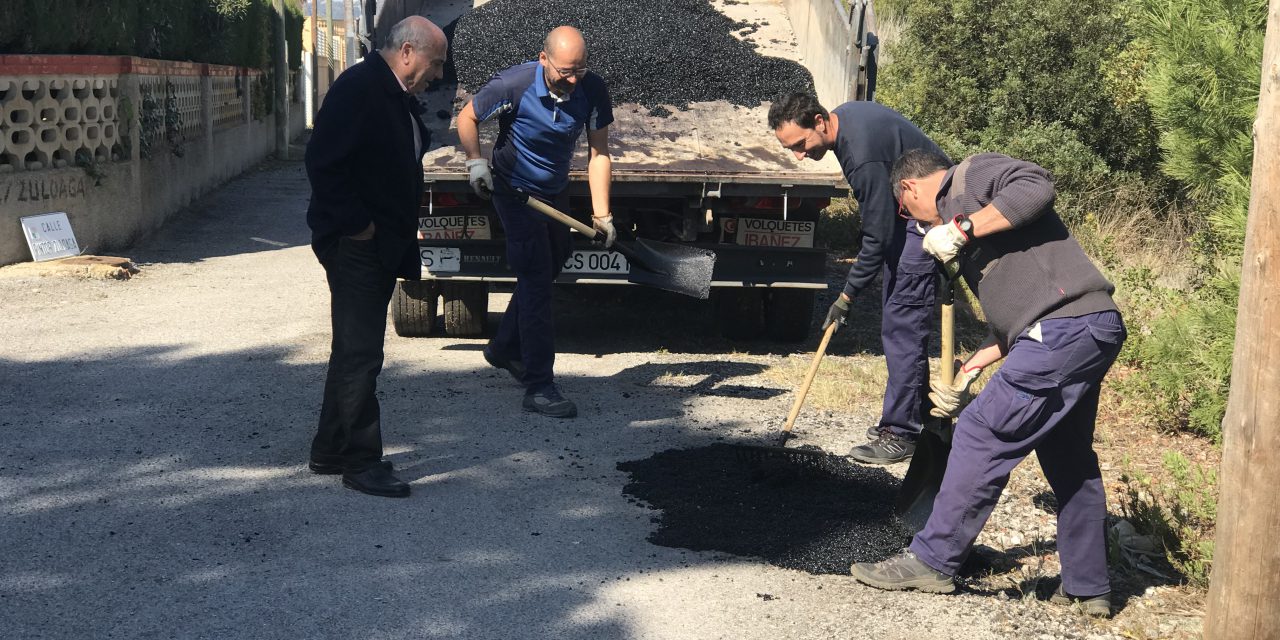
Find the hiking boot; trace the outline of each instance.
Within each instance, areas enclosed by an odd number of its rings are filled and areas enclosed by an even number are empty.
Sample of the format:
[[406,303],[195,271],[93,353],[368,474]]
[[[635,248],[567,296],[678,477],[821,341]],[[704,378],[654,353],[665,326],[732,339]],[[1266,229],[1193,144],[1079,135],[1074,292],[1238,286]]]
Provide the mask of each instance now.
[[1049,600],[1054,604],[1066,606],[1079,606],[1084,613],[1092,617],[1106,618],[1112,616],[1110,592],[1088,597],[1078,597],[1067,594],[1060,583],[1058,587]]
[[562,396],[553,385],[540,391],[524,395],[522,405],[525,410],[556,418],[571,418],[577,416],[577,409],[575,404]]
[[904,549],[900,554],[878,563],[856,563],[851,566],[850,573],[858,581],[876,588],[888,590],[907,590],[912,589],[933,593],[951,593],[955,591],[955,584],[953,578],[932,568],[917,558],[910,549]]
[[915,442],[898,436],[886,430],[882,430],[874,441],[852,448],[848,455],[855,460],[868,464],[886,465],[907,460],[914,454],[916,446]]
[[505,370],[518,382],[522,381],[525,372],[525,368],[521,361],[503,358],[491,352],[489,348],[485,347],[482,352],[482,354],[486,362],[493,367]]
[[867,428],[866,435],[869,441],[873,441],[879,438],[881,434],[885,431],[885,427],[878,423]]

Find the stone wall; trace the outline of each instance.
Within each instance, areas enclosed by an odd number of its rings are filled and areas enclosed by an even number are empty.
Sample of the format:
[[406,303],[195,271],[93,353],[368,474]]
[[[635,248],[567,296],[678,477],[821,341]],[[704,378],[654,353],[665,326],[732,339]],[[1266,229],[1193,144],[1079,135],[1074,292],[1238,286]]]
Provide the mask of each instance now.
[[[118,251],[155,229],[185,205],[274,153],[274,120],[263,74],[253,69],[113,56],[38,56],[0,55],[0,265],[31,260],[18,220],[24,216],[65,210],[82,249],[94,253]],[[291,140],[302,132],[306,122],[298,93],[291,86],[289,127]]]

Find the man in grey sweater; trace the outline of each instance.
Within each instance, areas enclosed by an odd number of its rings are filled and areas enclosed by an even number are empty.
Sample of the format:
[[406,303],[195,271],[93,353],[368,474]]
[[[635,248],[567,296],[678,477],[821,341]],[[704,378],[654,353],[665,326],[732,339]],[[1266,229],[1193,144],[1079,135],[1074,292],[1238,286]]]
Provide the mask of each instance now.
[[[988,340],[962,365],[953,385],[931,384],[934,415],[957,418],[947,470],[929,520],[903,553],[880,563],[854,564],[850,573],[860,581],[879,588],[950,592],[955,588],[953,579],[994,507],[1014,467],[1034,450],[1058,501],[1058,545],[1063,581],[1053,599],[1059,602],[1080,601],[1091,615],[1110,615],[1110,591],[1105,548],[1106,505],[1097,456],[1091,447],[1101,382],[1119,352],[1127,333],[1111,294],[1114,289],[1085,254],[1053,209],[1055,195],[1051,175],[1038,165],[993,153],[975,155],[953,168],[945,157],[915,149],[896,161],[890,178],[903,205],[925,229],[924,250],[945,263],[957,259],[963,279],[978,298],[991,330]],[[1003,358],[1008,359],[971,404],[970,387],[984,368]]]

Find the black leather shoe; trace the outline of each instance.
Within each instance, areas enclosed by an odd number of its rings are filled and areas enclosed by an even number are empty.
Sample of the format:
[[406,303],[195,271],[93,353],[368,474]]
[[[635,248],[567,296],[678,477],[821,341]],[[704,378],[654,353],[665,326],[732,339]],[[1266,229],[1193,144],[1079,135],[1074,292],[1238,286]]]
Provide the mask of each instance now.
[[366,494],[384,497],[408,497],[410,493],[410,486],[397,478],[383,465],[376,465],[362,471],[356,472],[343,472],[342,477],[344,486]]
[[[343,469],[341,464],[333,463],[325,463],[312,460],[308,464],[309,470],[318,475],[336,475],[342,473]],[[382,460],[378,464],[382,465],[388,472],[393,471],[392,461]]]
[[505,370],[518,382],[522,382],[525,371],[524,365],[519,360],[509,360],[492,353],[487,346],[482,352],[485,361],[493,367]]

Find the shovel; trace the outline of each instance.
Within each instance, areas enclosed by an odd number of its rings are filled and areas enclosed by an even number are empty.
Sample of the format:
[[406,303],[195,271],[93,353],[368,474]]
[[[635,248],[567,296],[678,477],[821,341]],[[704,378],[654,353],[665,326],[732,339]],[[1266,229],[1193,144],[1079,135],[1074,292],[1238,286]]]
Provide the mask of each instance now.
[[[952,424],[950,419],[927,420],[924,424],[908,469],[900,488],[894,512],[910,526],[913,533],[921,530],[932,512],[935,499],[939,492],[951,448]],[[959,286],[957,265],[953,262],[945,266],[941,310],[941,353],[940,372],[943,384],[951,385],[955,374],[954,357],[954,306],[955,288]]]
[[[637,239],[632,247],[616,240],[610,248],[628,259],[630,265],[628,281],[702,299],[709,297],[716,254],[712,251],[686,246],[641,239]],[[590,239],[595,239],[598,232],[593,228],[563,213],[551,206],[531,196],[518,194],[526,199],[528,206],[576,230]]]

